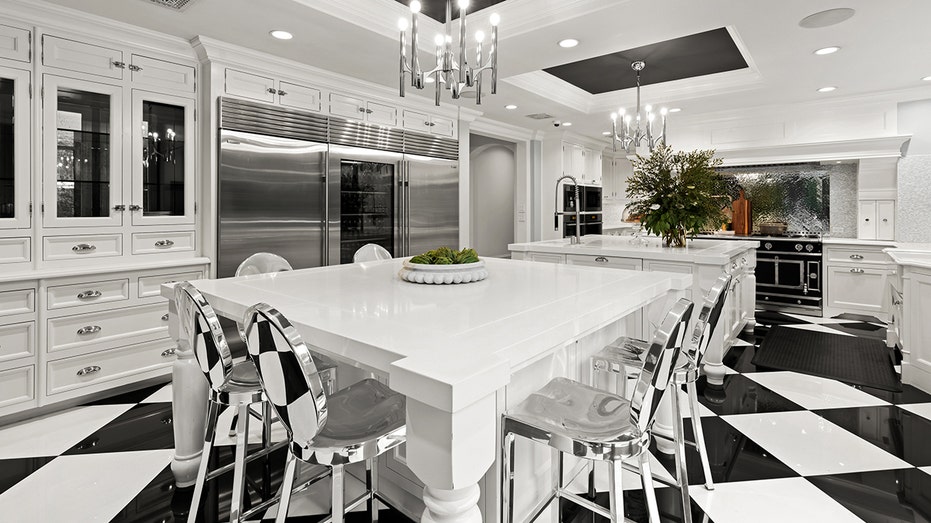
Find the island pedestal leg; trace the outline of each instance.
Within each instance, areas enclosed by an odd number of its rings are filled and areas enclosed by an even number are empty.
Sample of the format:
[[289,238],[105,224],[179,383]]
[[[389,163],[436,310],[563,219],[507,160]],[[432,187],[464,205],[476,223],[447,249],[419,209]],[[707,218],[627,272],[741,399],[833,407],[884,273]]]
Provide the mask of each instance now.
[[752,334],[756,326],[755,313],[756,291],[755,260],[753,263],[748,265],[743,280],[744,303],[747,310],[747,321],[743,328],[744,332]]
[[440,523],[481,523],[483,513],[478,505],[480,489],[478,485],[494,462],[496,455],[496,408],[495,395],[490,395],[455,413],[446,412],[408,397],[407,402],[407,461],[410,468],[425,485],[423,498],[426,506],[421,521]]
[[187,339],[179,335],[178,315],[173,302],[169,300],[169,334],[178,343],[177,358],[172,369],[172,392],[173,428],[175,447],[175,454],[171,464],[171,468],[177,487],[190,487],[195,483],[202,452],[208,393],[208,384],[196,360],[191,346]]

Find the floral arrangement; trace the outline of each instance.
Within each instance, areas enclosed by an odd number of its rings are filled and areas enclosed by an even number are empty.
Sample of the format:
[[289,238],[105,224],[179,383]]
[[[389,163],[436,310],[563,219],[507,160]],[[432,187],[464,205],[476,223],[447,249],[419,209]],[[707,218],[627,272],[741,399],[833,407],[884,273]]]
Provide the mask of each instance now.
[[724,180],[715,170],[723,161],[714,158],[715,150],[697,150],[690,152],[676,152],[663,143],[648,156],[637,156],[633,161],[633,173],[628,180],[627,195],[631,202],[629,206],[631,214],[639,215],[643,229],[662,238],[665,246],[683,247],[687,236],[692,236],[710,227],[717,228],[721,222],[723,208],[730,204]]

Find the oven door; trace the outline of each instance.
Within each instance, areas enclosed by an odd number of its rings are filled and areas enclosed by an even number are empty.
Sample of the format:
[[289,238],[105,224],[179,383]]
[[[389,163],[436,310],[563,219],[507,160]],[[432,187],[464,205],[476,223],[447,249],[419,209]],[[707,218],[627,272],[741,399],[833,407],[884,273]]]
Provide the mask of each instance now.
[[757,282],[758,286],[771,288],[777,292],[782,292],[794,290],[800,292],[807,287],[806,261],[796,259],[787,259],[778,255],[766,255],[758,254],[756,273]]

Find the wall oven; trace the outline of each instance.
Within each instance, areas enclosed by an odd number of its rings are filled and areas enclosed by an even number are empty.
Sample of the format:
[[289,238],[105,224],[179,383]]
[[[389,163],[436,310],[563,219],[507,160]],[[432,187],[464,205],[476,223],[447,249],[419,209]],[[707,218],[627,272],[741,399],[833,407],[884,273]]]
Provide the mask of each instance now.
[[[602,186],[578,185],[582,226],[580,235],[602,234]],[[563,237],[575,236],[576,218],[574,211],[576,210],[575,189],[572,184],[564,184],[563,188],[564,196],[563,207],[566,214],[563,215]]]

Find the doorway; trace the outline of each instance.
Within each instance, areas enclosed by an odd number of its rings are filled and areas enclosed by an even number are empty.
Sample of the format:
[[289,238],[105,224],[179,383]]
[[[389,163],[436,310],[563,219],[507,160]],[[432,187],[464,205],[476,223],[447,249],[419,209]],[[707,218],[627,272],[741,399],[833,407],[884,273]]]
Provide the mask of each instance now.
[[517,144],[500,139],[470,134],[470,181],[471,207],[470,211],[473,246],[481,256],[502,257],[509,257],[508,244],[515,242],[515,196],[517,160],[516,156]]

